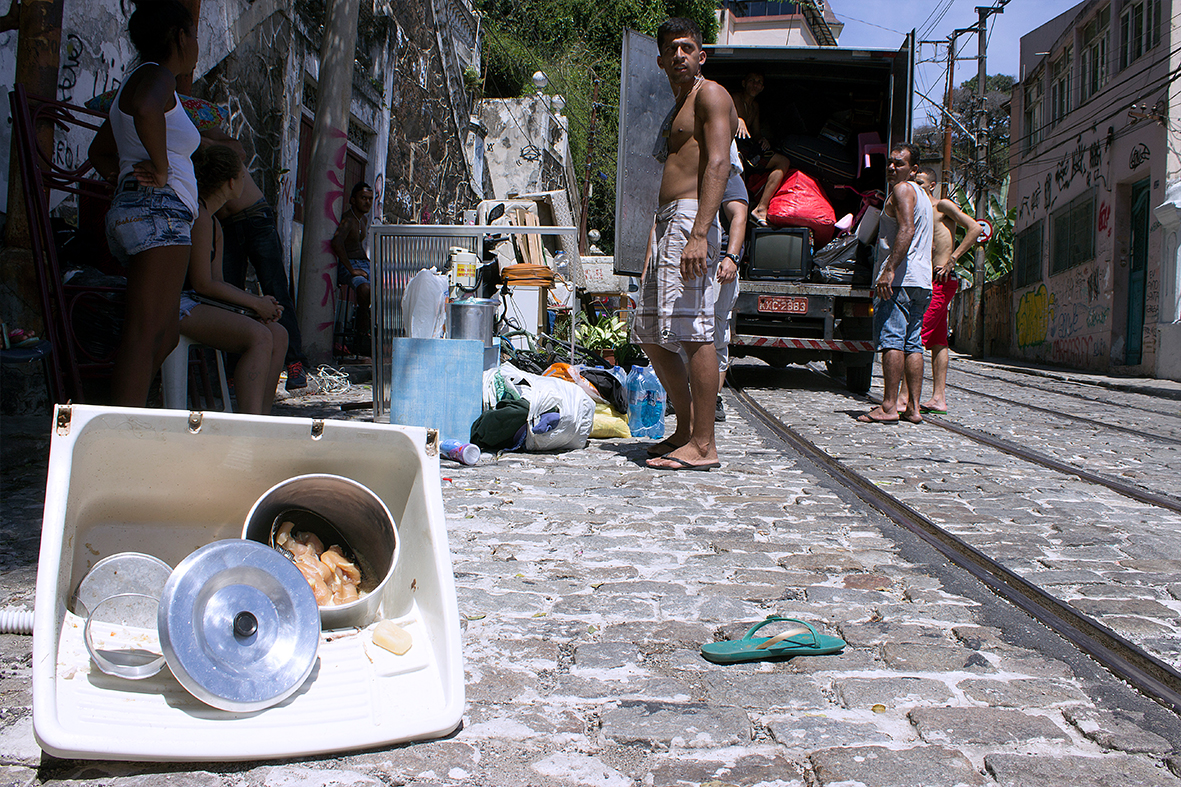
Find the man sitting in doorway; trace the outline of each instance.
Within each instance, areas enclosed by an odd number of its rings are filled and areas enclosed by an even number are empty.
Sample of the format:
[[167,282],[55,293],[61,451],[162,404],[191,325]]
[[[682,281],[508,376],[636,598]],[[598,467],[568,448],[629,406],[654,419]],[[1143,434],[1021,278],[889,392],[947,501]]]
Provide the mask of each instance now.
[[368,225],[367,216],[373,205],[374,195],[372,187],[361,181],[355,185],[350,194],[349,207],[344,213],[331,242],[332,249],[338,260],[338,284],[351,284],[356,294],[358,311],[357,322],[361,334],[360,347],[356,348],[360,354],[367,355],[369,351],[369,311],[371,294],[370,275],[370,261],[364,247]]

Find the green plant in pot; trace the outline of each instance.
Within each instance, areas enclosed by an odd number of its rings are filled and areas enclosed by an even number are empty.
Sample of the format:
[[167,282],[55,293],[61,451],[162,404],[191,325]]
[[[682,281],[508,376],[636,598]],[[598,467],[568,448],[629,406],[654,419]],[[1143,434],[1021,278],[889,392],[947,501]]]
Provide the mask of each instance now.
[[626,321],[615,315],[602,316],[595,325],[579,324],[576,330],[576,338],[579,344],[596,352],[609,362],[621,365],[630,364],[642,355],[639,348],[628,341],[629,331]]

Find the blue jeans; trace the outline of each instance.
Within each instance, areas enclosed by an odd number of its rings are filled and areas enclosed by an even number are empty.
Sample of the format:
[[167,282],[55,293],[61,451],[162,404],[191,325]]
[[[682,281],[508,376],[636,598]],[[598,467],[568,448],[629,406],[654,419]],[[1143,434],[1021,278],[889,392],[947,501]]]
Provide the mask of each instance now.
[[171,246],[190,246],[193,215],[171,186],[157,187],[142,186],[132,178],[121,182],[112,200],[106,219],[106,233],[109,249],[115,258],[126,265],[130,258],[153,248]]
[[891,299],[883,300],[875,296],[873,301],[874,313],[874,321],[873,325],[875,346],[878,351],[893,350],[900,350],[906,353],[923,353],[923,346],[921,340],[921,331],[924,314],[931,298],[931,290],[919,287],[893,287]]
[[295,306],[292,301],[283,256],[283,250],[277,228],[275,211],[263,199],[224,220],[223,277],[225,281],[239,288],[244,288],[248,263],[253,266],[263,294],[275,297],[283,309],[278,322],[287,330],[289,342],[284,364],[307,361],[303,353]]

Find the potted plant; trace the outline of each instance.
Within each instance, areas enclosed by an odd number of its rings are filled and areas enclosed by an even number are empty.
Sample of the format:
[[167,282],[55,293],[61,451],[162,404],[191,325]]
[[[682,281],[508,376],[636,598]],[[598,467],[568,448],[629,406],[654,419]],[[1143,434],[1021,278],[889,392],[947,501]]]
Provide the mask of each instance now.
[[622,351],[626,353],[625,348],[631,348],[628,339],[628,327],[625,321],[615,315],[604,315],[593,325],[580,324],[576,329],[576,337],[579,344],[597,353],[612,365],[616,364]]

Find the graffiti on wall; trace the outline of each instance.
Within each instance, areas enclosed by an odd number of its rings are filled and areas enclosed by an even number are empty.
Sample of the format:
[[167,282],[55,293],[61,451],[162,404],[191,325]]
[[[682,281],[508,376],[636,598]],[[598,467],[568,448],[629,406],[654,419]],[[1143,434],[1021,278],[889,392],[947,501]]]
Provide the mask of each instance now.
[[1151,151],[1145,143],[1139,142],[1132,150],[1129,156],[1129,169],[1134,170],[1149,161],[1151,157]]
[[[347,157],[347,133],[336,127],[327,127],[327,132],[330,139],[323,143],[330,146],[335,141],[337,145],[332,154],[332,167],[319,175],[329,183],[322,206],[323,216],[333,225],[338,225],[343,214],[344,193],[345,189],[342,179]],[[320,276],[323,286],[320,303],[321,307],[327,307],[334,302],[336,287],[335,283],[337,262],[332,246],[332,237],[321,240]],[[317,325],[315,330],[319,333],[332,332],[335,320],[330,319]],[[328,314],[332,314],[333,309],[329,308]]]
[[1108,346],[1106,338],[1102,336],[1085,335],[1066,339],[1057,339],[1053,342],[1050,357],[1051,361],[1068,366],[1085,367],[1095,365],[1095,359],[1101,359],[1108,354]]
[[1106,267],[1091,266],[1077,271],[1068,276],[1051,293],[1043,284],[1021,296],[1016,314],[1017,346],[1026,349],[1038,347],[1050,341],[1055,349],[1064,341],[1085,337],[1107,326],[1111,315],[1111,304],[1106,296],[1108,271]]
[[1112,211],[1111,205],[1107,201],[1103,201],[1100,206],[1098,213],[1098,230],[1100,234],[1105,234],[1110,237],[1112,229],[1111,215]]
[[1051,172],[1046,175],[1044,182],[1036,185],[1031,192],[1023,196],[1019,204],[1018,219],[1036,219],[1042,212],[1048,214],[1062,193],[1082,182],[1087,187],[1101,185],[1107,191],[1111,190],[1102,171],[1104,160],[1104,146],[1097,140],[1085,145],[1080,134],[1076,139],[1075,146],[1054,163]]
[[1019,302],[1016,318],[1017,328],[1017,342],[1019,347],[1026,348],[1040,345],[1045,342],[1048,334],[1049,322],[1053,307],[1053,296],[1049,294],[1044,284],[1039,286],[1034,290],[1023,294]]
[[119,87],[127,64],[120,55],[103,51],[109,47],[96,48],[76,33],[68,33],[63,43],[59,70],[58,99],[64,102],[81,104],[96,96]]

